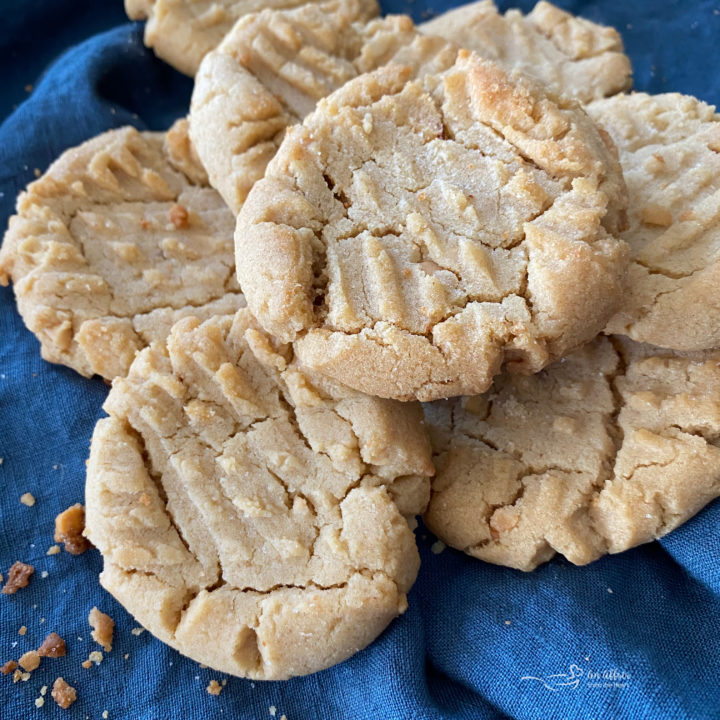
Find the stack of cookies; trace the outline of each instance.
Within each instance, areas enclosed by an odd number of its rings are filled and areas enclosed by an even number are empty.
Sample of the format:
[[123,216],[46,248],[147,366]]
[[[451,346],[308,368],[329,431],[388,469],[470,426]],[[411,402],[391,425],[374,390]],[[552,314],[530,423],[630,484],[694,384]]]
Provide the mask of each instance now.
[[577,565],[652,540],[675,528],[720,494],[720,301],[714,291],[720,271],[720,121],[713,108],[688,96],[627,94],[632,72],[618,33],[540,2],[530,14],[498,12],[491,0],[463,6],[417,28],[407,16],[380,17],[375,0],[153,0],[125,0],[130,17],[147,17],[146,43],[178,69],[196,77],[190,113],[163,134],[115,129],[65,153],[21,195],[0,252],[0,282],[13,281],[20,314],[40,341],[44,358],[113,382],[92,442],[86,487],[87,533],[105,559],[100,582],[152,633],[181,652],[219,670],[250,678],[280,679],[328,668],[369,644],[406,606],[420,564],[413,533],[418,515],[444,543],[484,560],[528,571],[559,553]]

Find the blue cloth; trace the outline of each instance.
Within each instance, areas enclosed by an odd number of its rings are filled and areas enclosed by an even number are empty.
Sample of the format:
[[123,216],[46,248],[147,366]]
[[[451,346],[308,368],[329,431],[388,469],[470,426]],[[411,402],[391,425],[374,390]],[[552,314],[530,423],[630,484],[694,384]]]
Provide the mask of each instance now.
[[[104,384],[40,360],[38,343],[21,323],[9,288],[0,291],[0,573],[20,559],[37,568],[29,587],[11,596],[0,596],[0,663],[38,646],[48,632],[57,630],[68,642],[67,658],[45,659],[26,684],[0,676],[0,718],[99,718],[105,709],[111,718],[192,720],[210,718],[271,718],[271,706],[290,720],[386,719],[448,719],[597,720],[604,718],[699,720],[720,718],[720,504],[715,503],[665,540],[578,569],[558,558],[530,575],[483,564],[448,549],[437,555],[429,551],[434,539],[422,528],[417,531],[423,565],[407,611],[371,647],[339,666],[311,677],[280,683],[255,683],[230,677],[219,698],[204,692],[209,680],[223,677],[180,656],[146,634],[132,636],[133,620],[96,582],[102,561],[95,550],[81,556],[49,555],[55,513],[82,499],[88,443],[107,390]],[[7,0],[0,2],[3,81],[0,91],[0,111],[20,101],[27,83],[36,87],[0,128],[0,225],[4,226],[18,190],[66,148],[109,128],[125,124],[161,129],[186,110],[191,84],[142,47],[140,25],[123,24],[120,0]],[[702,0],[586,0],[565,0],[563,7],[621,29],[634,64],[638,90],[691,92],[710,102],[720,101],[715,42],[720,35],[719,3]],[[94,604],[117,620],[115,646],[100,666],[86,671],[79,665],[96,646],[90,639],[86,615]],[[38,711],[32,702],[59,674],[78,689],[78,702],[65,714],[50,700]],[[410,10],[417,20],[457,3],[388,0],[385,10]],[[90,38],[69,50],[39,79],[40,68],[57,52],[84,37]],[[18,501],[23,492],[31,492],[38,502],[30,509]],[[516,3],[528,11],[533,2],[521,0]]]

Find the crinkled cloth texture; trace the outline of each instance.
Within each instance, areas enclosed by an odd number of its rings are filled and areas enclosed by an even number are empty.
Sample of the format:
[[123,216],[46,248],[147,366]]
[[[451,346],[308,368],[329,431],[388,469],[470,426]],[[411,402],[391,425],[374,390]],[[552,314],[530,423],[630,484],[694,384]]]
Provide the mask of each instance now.
[[[205,693],[210,680],[224,677],[183,658],[148,635],[131,635],[135,623],[96,582],[101,563],[98,553],[48,555],[56,513],[82,498],[89,440],[107,390],[103,383],[41,361],[37,342],[16,313],[11,289],[0,289],[0,567],[3,575],[16,559],[37,567],[28,587],[13,595],[0,595],[0,664],[38,646],[50,630],[59,632],[68,642],[66,658],[45,658],[28,682],[12,683],[11,676],[0,676],[1,717],[97,717],[145,719],[264,718],[286,716],[288,720],[494,718],[591,720],[605,718],[700,720],[720,717],[720,562],[720,503],[716,503],[664,540],[578,569],[558,558],[530,575],[484,564],[453,551],[431,552],[434,538],[422,528],[417,531],[423,565],[407,611],[369,648],[336,668],[290,682],[262,684],[230,678],[217,698]],[[28,98],[0,127],[0,223],[4,228],[18,190],[66,148],[107,129],[129,123],[141,128],[164,129],[187,108],[191,84],[143,49],[140,26],[120,26],[91,38],[92,34],[121,21],[120,0],[7,0],[1,2],[0,55],[4,72],[0,107],[8,109],[24,95]],[[720,19],[717,2],[694,0],[639,0],[635,2],[564,0],[562,7],[620,29],[634,64],[636,88],[652,92],[679,91],[720,103],[720,78],[715,71]],[[87,613],[94,604],[117,620],[113,649],[99,667],[83,670],[79,663],[98,647],[90,638]],[[47,695],[44,709],[36,711],[33,700],[60,675],[79,690],[77,703],[64,714]],[[385,11],[411,10],[417,21],[456,2],[383,2]],[[91,39],[69,50],[40,78],[39,57],[45,60],[84,37]],[[31,508],[19,503],[23,492],[31,492],[38,502]],[[533,0],[515,2],[528,12]],[[29,98],[22,88],[34,84]]]

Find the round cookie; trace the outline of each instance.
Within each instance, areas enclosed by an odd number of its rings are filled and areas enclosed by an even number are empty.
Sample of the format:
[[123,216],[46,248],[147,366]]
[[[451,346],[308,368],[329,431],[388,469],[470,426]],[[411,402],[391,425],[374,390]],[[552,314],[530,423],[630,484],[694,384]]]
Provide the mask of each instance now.
[[720,347],[720,299],[717,290],[720,285],[720,117],[712,107],[692,97],[675,94],[653,96],[638,92],[594,103],[588,109],[594,119],[608,131],[617,144],[629,194],[629,229],[622,235],[632,250],[625,298],[619,312],[609,322],[606,332],[627,335],[635,340],[673,349],[691,351]]
[[107,379],[126,374],[136,352],[153,341],[164,341],[174,322],[187,315],[206,317],[233,312],[245,304],[234,274],[233,216],[217,193],[208,186],[207,177],[190,144],[186,120],[180,120],[166,133],[141,133],[130,127],[110,131],[66,152],[18,198],[17,215],[12,217],[0,251],[0,285],[13,281],[18,308],[28,328],[39,338],[44,359],[69,366],[85,376],[100,375]]
[[[129,17],[134,20],[148,19],[144,34],[145,45],[152,48],[158,56],[180,71],[190,76],[194,76],[203,57],[218,45],[240,17],[266,9],[293,8],[307,4],[325,5],[324,0],[125,0],[125,8]],[[375,0],[361,0],[364,15],[368,19],[378,14],[378,7]]]
[[418,27],[421,32],[447,38],[464,48],[474,51],[508,69],[517,69],[559,92],[572,96],[584,103],[628,90],[632,83],[632,69],[629,58],[625,55],[621,35],[613,28],[599,25],[564,11],[547,2],[541,2],[526,16],[516,9],[508,10],[504,15],[500,13],[492,0],[482,0],[449,11]]
[[290,129],[263,179],[255,185],[239,215],[236,233],[238,275],[250,308],[265,329],[284,341],[293,341],[301,364],[362,392],[386,398],[427,400],[485,391],[504,362],[523,372],[534,372],[595,336],[617,307],[627,254],[625,244],[611,235],[623,226],[625,191],[619,165],[597,128],[576,104],[547,94],[521,75],[507,76],[499,67],[463,50],[447,71],[411,80],[412,68],[393,64],[352,81],[323,101],[302,125]]
[[206,56],[196,76],[190,112],[191,137],[211,181],[234,212],[238,212],[254,183],[261,178],[283,139],[286,128],[298,123],[315,108],[316,103],[349,80],[394,60],[411,64],[420,72],[451,64],[456,47],[443,39],[420,36],[409,17],[391,16],[366,22],[363,4],[358,0],[333,0],[323,5],[311,4],[292,10],[263,12],[241,18],[214,52]]
[[109,417],[98,422],[93,438],[86,486],[87,534],[104,556],[101,583],[154,635],[195,660],[224,672],[257,679],[274,680],[310,673],[340,662],[371,642],[407,606],[406,595],[417,575],[419,558],[409,521],[426,507],[432,465],[420,407],[374,399],[315,378],[299,369],[289,346],[277,344],[261,332],[247,310],[240,310],[234,318],[184,319],[172,329],[166,348],[156,345],[139,353],[127,378],[117,378],[105,404]]
[[684,355],[617,337],[602,337],[532,377],[502,375],[488,394],[425,405],[432,440],[437,471],[425,523],[442,541],[481,560],[529,571],[559,553],[580,566],[608,553],[617,553],[662,536],[682,524],[720,494],[720,351]]

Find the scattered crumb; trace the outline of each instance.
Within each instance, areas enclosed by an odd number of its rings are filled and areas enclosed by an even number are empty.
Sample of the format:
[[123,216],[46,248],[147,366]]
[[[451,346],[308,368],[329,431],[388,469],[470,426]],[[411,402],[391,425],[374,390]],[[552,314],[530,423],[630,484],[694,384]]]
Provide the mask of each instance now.
[[135,636],[138,636],[142,634],[145,630],[144,628],[140,627],[136,627],[131,630],[131,634]]
[[123,656],[124,658],[124,660],[128,660],[130,656],[130,655],[131,654],[127,653]]
[[45,639],[38,649],[38,654],[42,657],[62,657],[66,655],[66,642],[56,633],[52,631]]
[[47,686],[45,685],[43,685],[40,690],[40,692],[41,696],[45,696],[45,695],[47,691]]
[[17,662],[13,660],[10,660],[0,667],[0,671],[3,675],[7,675],[13,672],[17,669]]
[[611,594],[613,593],[613,590],[612,589],[608,587],[607,590],[608,593]]
[[45,702],[45,701],[44,697],[37,697],[34,702],[36,707],[39,708],[43,706]]
[[510,620],[506,620],[505,623],[505,625],[509,626],[511,625],[511,621]]
[[13,682],[16,683],[21,680],[21,681],[26,682],[30,679],[32,673],[28,672],[22,672],[20,669],[16,669],[13,674]]
[[275,717],[276,713],[276,707],[274,706],[270,706],[269,709],[269,714],[274,717]]
[[222,690],[222,686],[215,680],[211,680],[209,684],[206,689],[207,693],[216,696],[220,694]]
[[24,88],[27,93],[28,93],[32,92],[33,88],[33,85],[31,84],[26,84]]
[[106,614],[98,610],[98,607],[93,607],[88,616],[88,621],[93,629],[91,633],[92,638],[107,652],[111,652],[114,627],[114,621]]
[[22,655],[19,659],[18,663],[25,671],[34,671],[40,664],[40,656],[36,650],[30,650]]
[[108,716],[108,711],[106,710],[104,710],[102,714],[102,718],[105,720],[107,720]]
[[36,168],[35,168],[33,172],[35,177],[38,178],[41,176],[41,172],[40,169]]
[[19,628],[18,633],[21,635],[25,635],[27,631],[27,627],[24,625]]
[[67,552],[74,555],[78,555],[83,553],[92,546],[90,543],[82,534],[85,527],[85,513],[83,505],[76,503],[58,515],[55,520],[55,530],[54,539],[56,543],[63,543]]
[[34,571],[34,566],[17,561],[9,568],[8,579],[2,590],[2,594],[14,594],[20,589],[26,587],[29,583],[29,579]]
[[51,695],[55,701],[61,708],[66,709],[76,701],[77,697],[76,690],[66,682],[62,677],[58,677],[55,681],[52,688]]
[[36,501],[34,496],[31,493],[27,492],[20,496],[20,502],[24,505],[31,507],[35,504]]
[[90,669],[92,666],[92,661],[88,659],[82,662],[81,665],[84,669]]
[[47,578],[49,574],[48,571],[44,570],[41,573],[41,578]]
[[102,652],[98,651],[92,651],[89,655],[88,660],[98,665],[102,662],[103,656]]
[[187,210],[183,205],[175,204],[169,209],[169,219],[176,229],[181,229],[187,227],[189,215]]
[[431,548],[431,552],[436,555],[442,553],[446,548],[446,544],[439,540],[432,544]]
[[41,616],[40,621],[41,624],[45,622],[45,618]]
[[60,553],[61,549],[57,544],[50,546],[51,547],[47,550],[46,555],[50,556],[53,555]]

